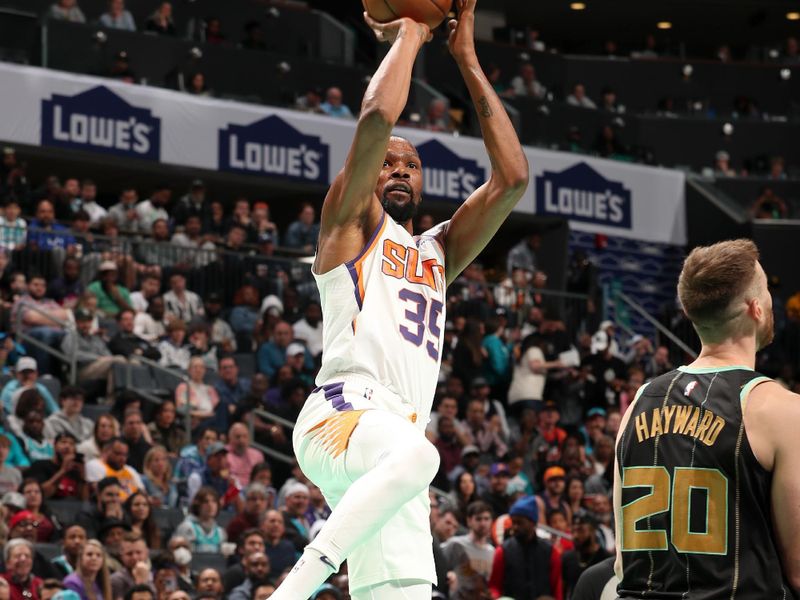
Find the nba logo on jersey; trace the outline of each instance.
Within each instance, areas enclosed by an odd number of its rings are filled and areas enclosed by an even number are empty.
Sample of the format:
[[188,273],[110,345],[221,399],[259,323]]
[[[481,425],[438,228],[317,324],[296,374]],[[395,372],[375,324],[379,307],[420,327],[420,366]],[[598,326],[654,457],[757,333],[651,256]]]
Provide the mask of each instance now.
[[693,381],[686,385],[684,392],[684,396],[690,396],[691,392],[694,390],[697,385],[697,381]]

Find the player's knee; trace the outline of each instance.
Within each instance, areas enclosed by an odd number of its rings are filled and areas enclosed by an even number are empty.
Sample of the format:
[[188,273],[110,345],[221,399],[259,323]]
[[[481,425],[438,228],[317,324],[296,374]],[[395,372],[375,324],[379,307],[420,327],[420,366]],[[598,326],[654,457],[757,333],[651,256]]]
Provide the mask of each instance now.
[[427,487],[438,471],[440,463],[440,456],[437,449],[429,442],[423,438],[412,446],[409,450],[408,462],[409,472],[416,483],[422,488]]

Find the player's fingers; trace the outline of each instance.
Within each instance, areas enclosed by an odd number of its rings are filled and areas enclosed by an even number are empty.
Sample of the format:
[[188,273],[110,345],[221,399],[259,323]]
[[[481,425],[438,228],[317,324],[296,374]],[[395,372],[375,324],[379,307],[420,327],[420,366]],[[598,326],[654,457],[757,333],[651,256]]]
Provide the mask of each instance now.
[[455,19],[453,19],[448,22],[448,26],[451,32],[457,29],[458,25],[458,21]]

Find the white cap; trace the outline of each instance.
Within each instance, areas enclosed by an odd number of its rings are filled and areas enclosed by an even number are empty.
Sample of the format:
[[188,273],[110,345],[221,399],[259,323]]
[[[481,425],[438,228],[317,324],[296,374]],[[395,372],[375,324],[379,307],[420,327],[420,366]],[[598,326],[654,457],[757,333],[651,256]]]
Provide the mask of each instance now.
[[310,492],[308,486],[300,482],[294,482],[288,486],[285,493],[285,498],[298,493],[302,493],[309,496]]
[[277,309],[280,314],[282,314],[284,309],[282,301],[278,297],[274,295],[269,295],[264,298],[261,305],[260,310],[262,315],[270,309]]
[[31,370],[38,371],[38,367],[37,362],[34,358],[25,356],[20,358],[17,362],[16,367],[16,372],[21,372],[27,370]]
[[286,351],[286,357],[293,356],[299,354],[305,354],[305,348],[302,344],[295,342],[288,344]]
[[604,330],[600,330],[593,335],[591,339],[591,353],[596,354],[599,352],[606,350],[609,344],[609,338],[607,332]]

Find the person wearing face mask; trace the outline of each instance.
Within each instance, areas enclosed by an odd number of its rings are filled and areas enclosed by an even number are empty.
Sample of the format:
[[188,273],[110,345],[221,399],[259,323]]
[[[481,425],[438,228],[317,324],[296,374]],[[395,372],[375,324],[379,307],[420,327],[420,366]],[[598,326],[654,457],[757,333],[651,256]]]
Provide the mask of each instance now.
[[548,541],[538,538],[536,530],[538,519],[538,506],[533,496],[526,496],[516,501],[509,512],[512,522],[512,536],[504,540],[503,545],[496,548],[489,583],[489,590],[494,598],[505,596],[516,598],[536,598],[543,595],[549,595],[558,600],[563,600],[563,591],[561,555]]
[[176,569],[178,589],[185,592],[189,593],[193,592],[195,575],[191,569],[192,559],[193,557],[189,541],[184,536],[173,536],[169,541],[166,548],[171,552],[174,564]]

